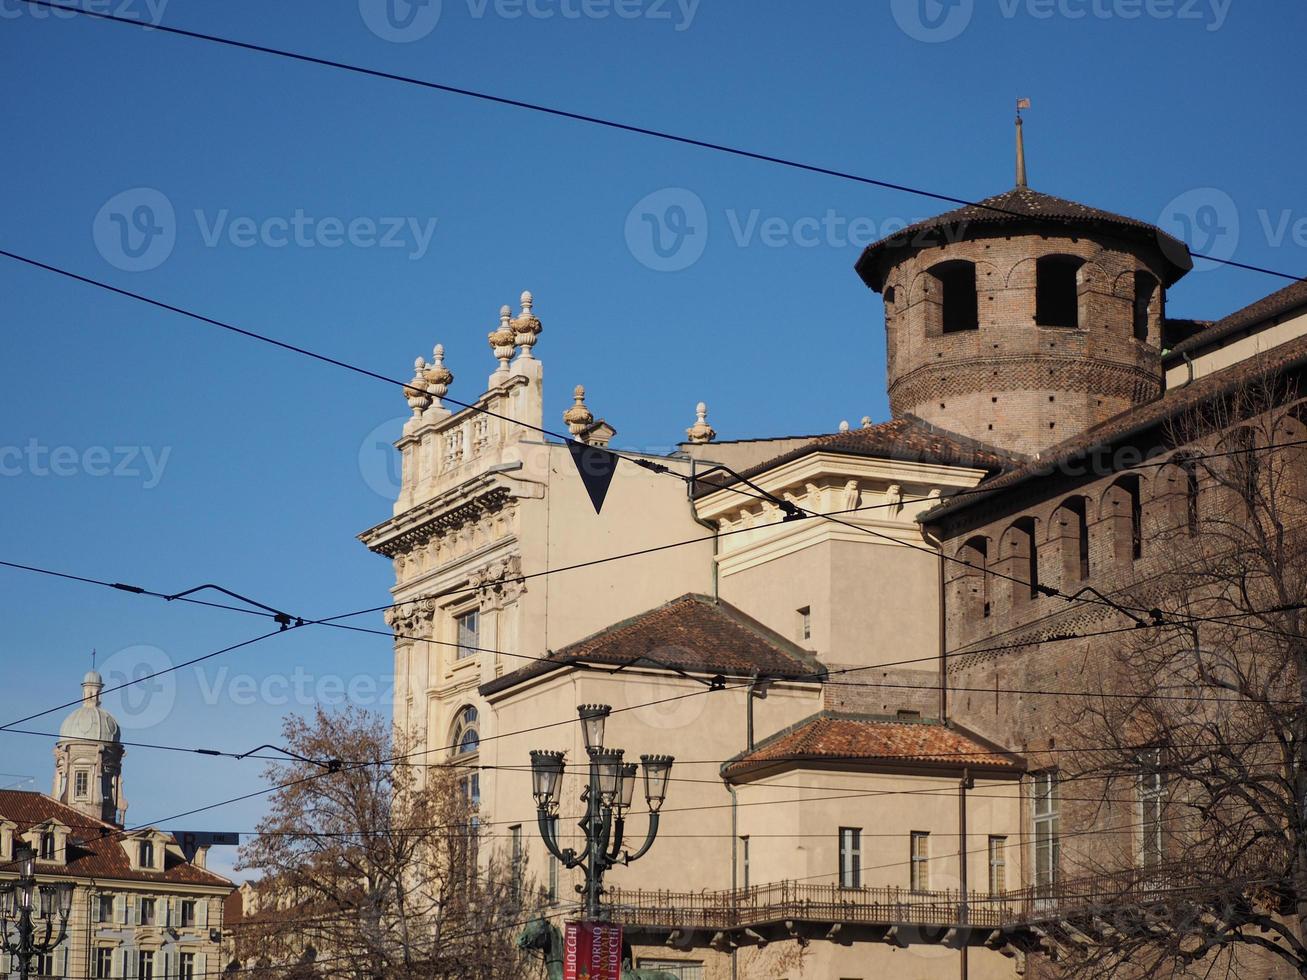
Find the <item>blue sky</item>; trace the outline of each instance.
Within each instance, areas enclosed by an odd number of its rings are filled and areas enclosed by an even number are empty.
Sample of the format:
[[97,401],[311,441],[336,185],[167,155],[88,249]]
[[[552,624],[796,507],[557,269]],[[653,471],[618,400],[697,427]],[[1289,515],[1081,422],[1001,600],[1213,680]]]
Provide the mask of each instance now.
[[[861,242],[946,207],[925,199],[154,32],[35,11],[20,0],[0,0],[0,70],[8,151],[0,198],[0,246],[401,377],[438,341],[446,345],[457,398],[475,397],[494,365],[484,336],[524,287],[535,291],[552,423],[579,382],[626,447],[668,448],[704,398],[722,438],[833,430],[841,418],[886,417],[882,309],[851,271]],[[1026,95],[1032,187],[1168,225],[1206,251],[1295,273],[1307,272],[1307,203],[1300,178],[1305,138],[1281,103],[1307,82],[1300,52],[1307,7],[1223,0],[892,0],[873,3],[688,0],[455,0],[411,9],[404,0],[110,0],[119,15],[277,46],[743,147],[975,199],[1011,186],[1013,100]],[[391,476],[382,447],[406,411],[397,391],[0,258],[6,364],[0,463],[0,557],[170,591],[214,581],[309,617],[384,603],[391,570],[353,537],[388,516]],[[260,621],[0,570],[5,606],[0,721],[71,699],[94,646],[113,668],[181,661],[256,634]],[[382,705],[391,661],[387,639],[307,629],[212,661],[129,703],[114,702],[134,739],[241,750],[275,738],[280,715],[341,684]],[[257,764],[134,751],[128,757],[129,820],[143,822],[259,787]],[[1250,271],[1198,271],[1171,292],[1171,315],[1216,318],[1282,285]],[[51,739],[1,734],[0,771],[49,782]],[[249,829],[261,811],[254,801],[173,825],[193,829]],[[59,714],[31,725],[54,731]]]

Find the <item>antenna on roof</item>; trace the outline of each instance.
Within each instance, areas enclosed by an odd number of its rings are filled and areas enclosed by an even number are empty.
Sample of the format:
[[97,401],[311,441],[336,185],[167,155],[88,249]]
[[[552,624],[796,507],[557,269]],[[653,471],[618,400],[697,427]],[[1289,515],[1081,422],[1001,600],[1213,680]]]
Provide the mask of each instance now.
[[1031,100],[1027,98],[1018,98],[1016,105],[1016,186],[1023,188],[1028,186],[1023,130],[1023,120],[1021,114],[1022,109],[1031,109]]

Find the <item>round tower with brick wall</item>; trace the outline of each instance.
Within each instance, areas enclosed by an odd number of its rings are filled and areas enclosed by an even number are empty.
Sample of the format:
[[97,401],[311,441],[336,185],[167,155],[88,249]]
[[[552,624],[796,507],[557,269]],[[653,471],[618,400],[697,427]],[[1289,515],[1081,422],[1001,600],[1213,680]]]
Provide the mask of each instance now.
[[890,403],[895,416],[909,414],[1008,451],[1034,454],[1161,394],[1165,291],[1193,266],[1187,247],[1154,226],[1021,187],[914,225],[865,249],[855,268],[865,283],[884,297]]

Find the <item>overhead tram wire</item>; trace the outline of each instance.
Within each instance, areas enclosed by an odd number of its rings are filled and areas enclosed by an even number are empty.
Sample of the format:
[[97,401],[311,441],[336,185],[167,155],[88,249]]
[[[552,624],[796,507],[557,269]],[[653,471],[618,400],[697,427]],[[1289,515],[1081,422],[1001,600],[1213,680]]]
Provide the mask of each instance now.
[[[202,655],[104,689],[101,693],[111,693],[216,657],[263,641],[284,634],[286,630],[279,628],[273,631],[259,635]],[[82,703],[82,699],[78,698],[19,718],[0,726],[0,733],[19,725],[58,711],[74,707]],[[295,629],[301,627],[289,627]]]
[[[1239,699],[1198,695],[1141,695],[1128,693],[1052,691],[986,687],[982,688],[949,688],[985,694],[1004,693],[1031,696],[1053,696],[1148,700],[1178,700],[1190,702],[1212,701],[1225,702]],[[975,656],[1055,642],[1065,642],[1135,631],[1138,627],[1122,627],[1085,633],[1058,634],[997,646],[951,652],[943,655],[945,659]],[[790,682],[821,681],[826,682],[833,676],[893,666],[906,666],[940,659],[939,654],[884,663],[839,668],[783,679]],[[170,667],[107,689],[116,691],[244,647],[282,633],[284,629],[278,630],[214,651]],[[320,622],[310,620],[294,627],[320,625],[389,638],[409,638],[439,645],[456,646],[455,642],[406,635],[392,630],[382,630],[331,622]],[[607,672],[629,666],[616,664],[599,666],[584,664],[571,664],[550,656],[542,657],[494,649],[477,647],[477,651],[594,671]],[[26,722],[81,703],[79,699],[48,708],[0,726],[0,733]],[[1193,617],[1194,622],[1210,622],[1242,628],[1240,624],[1224,622],[1236,615],[1245,617],[1266,614],[1279,610],[1255,610],[1223,617]],[[936,686],[891,685],[910,689],[937,690]],[[673,700],[718,689],[705,688],[677,696]],[[862,685],[845,682],[831,682],[854,686],[884,687],[888,685],[874,683]],[[1149,629],[1176,625],[1168,623],[1150,624]],[[101,584],[97,580],[60,575],[64,577]],[[446,746],[441,751],[454,747]]]
[[[726,530],[533,572],[501,576],[488,584],[514,584],[559,573],[583,569],[606,563],[650,554],[789,523],[782,519],[746,527]],[[4,567],[171,601],[177,601],[273,619],[278,615],[261,604],[258,609],[194,599],[185,594],[169,594],[121,582],[105,580],[10,560],[0,560],[0,567]],[[1307,439],[1211,453],[1186,454],[1185,461],[1218,458],[1307,446]],[[813,516],[832,517],[854,514],[940,499],[923,496],[905,498],[897,502],[872,504],[826,512]],[[310,621],[315,625],[325,625],[341,620],[397,608],[415,599],[383,604]],[[477,590],[469,588],[456,588],[447,591],[424,594],[420,599],[448,598],[469,595]],[[982,484],[971,489],[960,490],[943,499],[949,502],[971,495],[990,493],[990,489]],[[1175,465],[1175,460],[1169,459],[1141,462],[1125,470]]]
[[[808,173],[840,179],[964,207],[978,207],[997,213],[1029,219],[1029,215],[986,203],[879,178],[854,173],[605,118],[354,64],[208,33],[119,17],[107,12],[94,11],[48,0],[23,0],[27,4],[55,10],[74,12],[78,15],[147,31],[168,34],[334,69],[382,80],[417,86],[430,90],[583,123],[672,143],[713,151]],[[1295,282],[1307,281],[1302,277],[1250,264],[1190,251],[1194,257]],[[1051,223],[1063,223],[1050,216],[1043,219]]]
[[[409,384],[336,358],[253,331],[86,276],[0,248],[0,255],[194,320],[410,391],[416,391]],[[725,483],[718,488],[781,507],[788,517],[819,518],[968,568],[981,573],[1028,587],[1050,597],[1115,609],[1142,626],[1145,622],[1134,614],[1149,615],[1154,610],[1130,609],[1096,592],[1087,598],[1082,590],[1070,596],[1057,589],[971,563],[928,547],[909,543],[871,528],[807,509],[772,495],[756,494]],[[619,460],[626,460],[660,475],[668,475],[690,485],[697,479],[677,472],[668,466],[637,455],[630,455],[605,447],[592,448]],[[509,418],[479,406],[446,396],[442,399],[466,409],[511,423],[567,443],[570,439],[551,430]]]

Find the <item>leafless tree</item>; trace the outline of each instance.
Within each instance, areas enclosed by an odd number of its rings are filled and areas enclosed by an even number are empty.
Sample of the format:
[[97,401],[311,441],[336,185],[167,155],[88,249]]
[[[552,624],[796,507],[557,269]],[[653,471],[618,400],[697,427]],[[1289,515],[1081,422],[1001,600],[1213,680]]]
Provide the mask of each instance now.
[[528,889],[521,868],[506,868],[484,845],[485,816],[475,811],[462,781],[468,774],[444,765],[392,764],[404,756],[410,739],[392,732],[387,721],[354,708],[330,715],[320,709],[311,720],[288,716],[283,727],[284,744],[293,759],[270,765],[265,776],[276,787],[257,836],[241,850],[241,868],[259,873],[258,904],[238,927],[237,958],[253,967],[268,962],[271,974],[303,980],[387,980],[477,978],[512,980],[531,976],[533,967],[523,960],[513,941],[524,920],[523,901]]
[[1080,978],[1226,974],[1230,976],[1307,976],[1307,649],[1307,433],[1293,387],[1258,379],[1220,400],[1196,406],[1171,425],[1166,445],[1181,448],[1154,477],[1135,580],[1115,596],[1136,609],[1162,611],[1165,625],[1099,641],[1089,649],[1104,696],[1083,698],[1072,742],[1082,748],[1063,759],[1062,783],[1089,804],[1081,818],[1096,828],[1087,845],[1066,849],[1059,903],[1066,912],[1045,929],[1046,949],[1060,958],[1060,973]]

